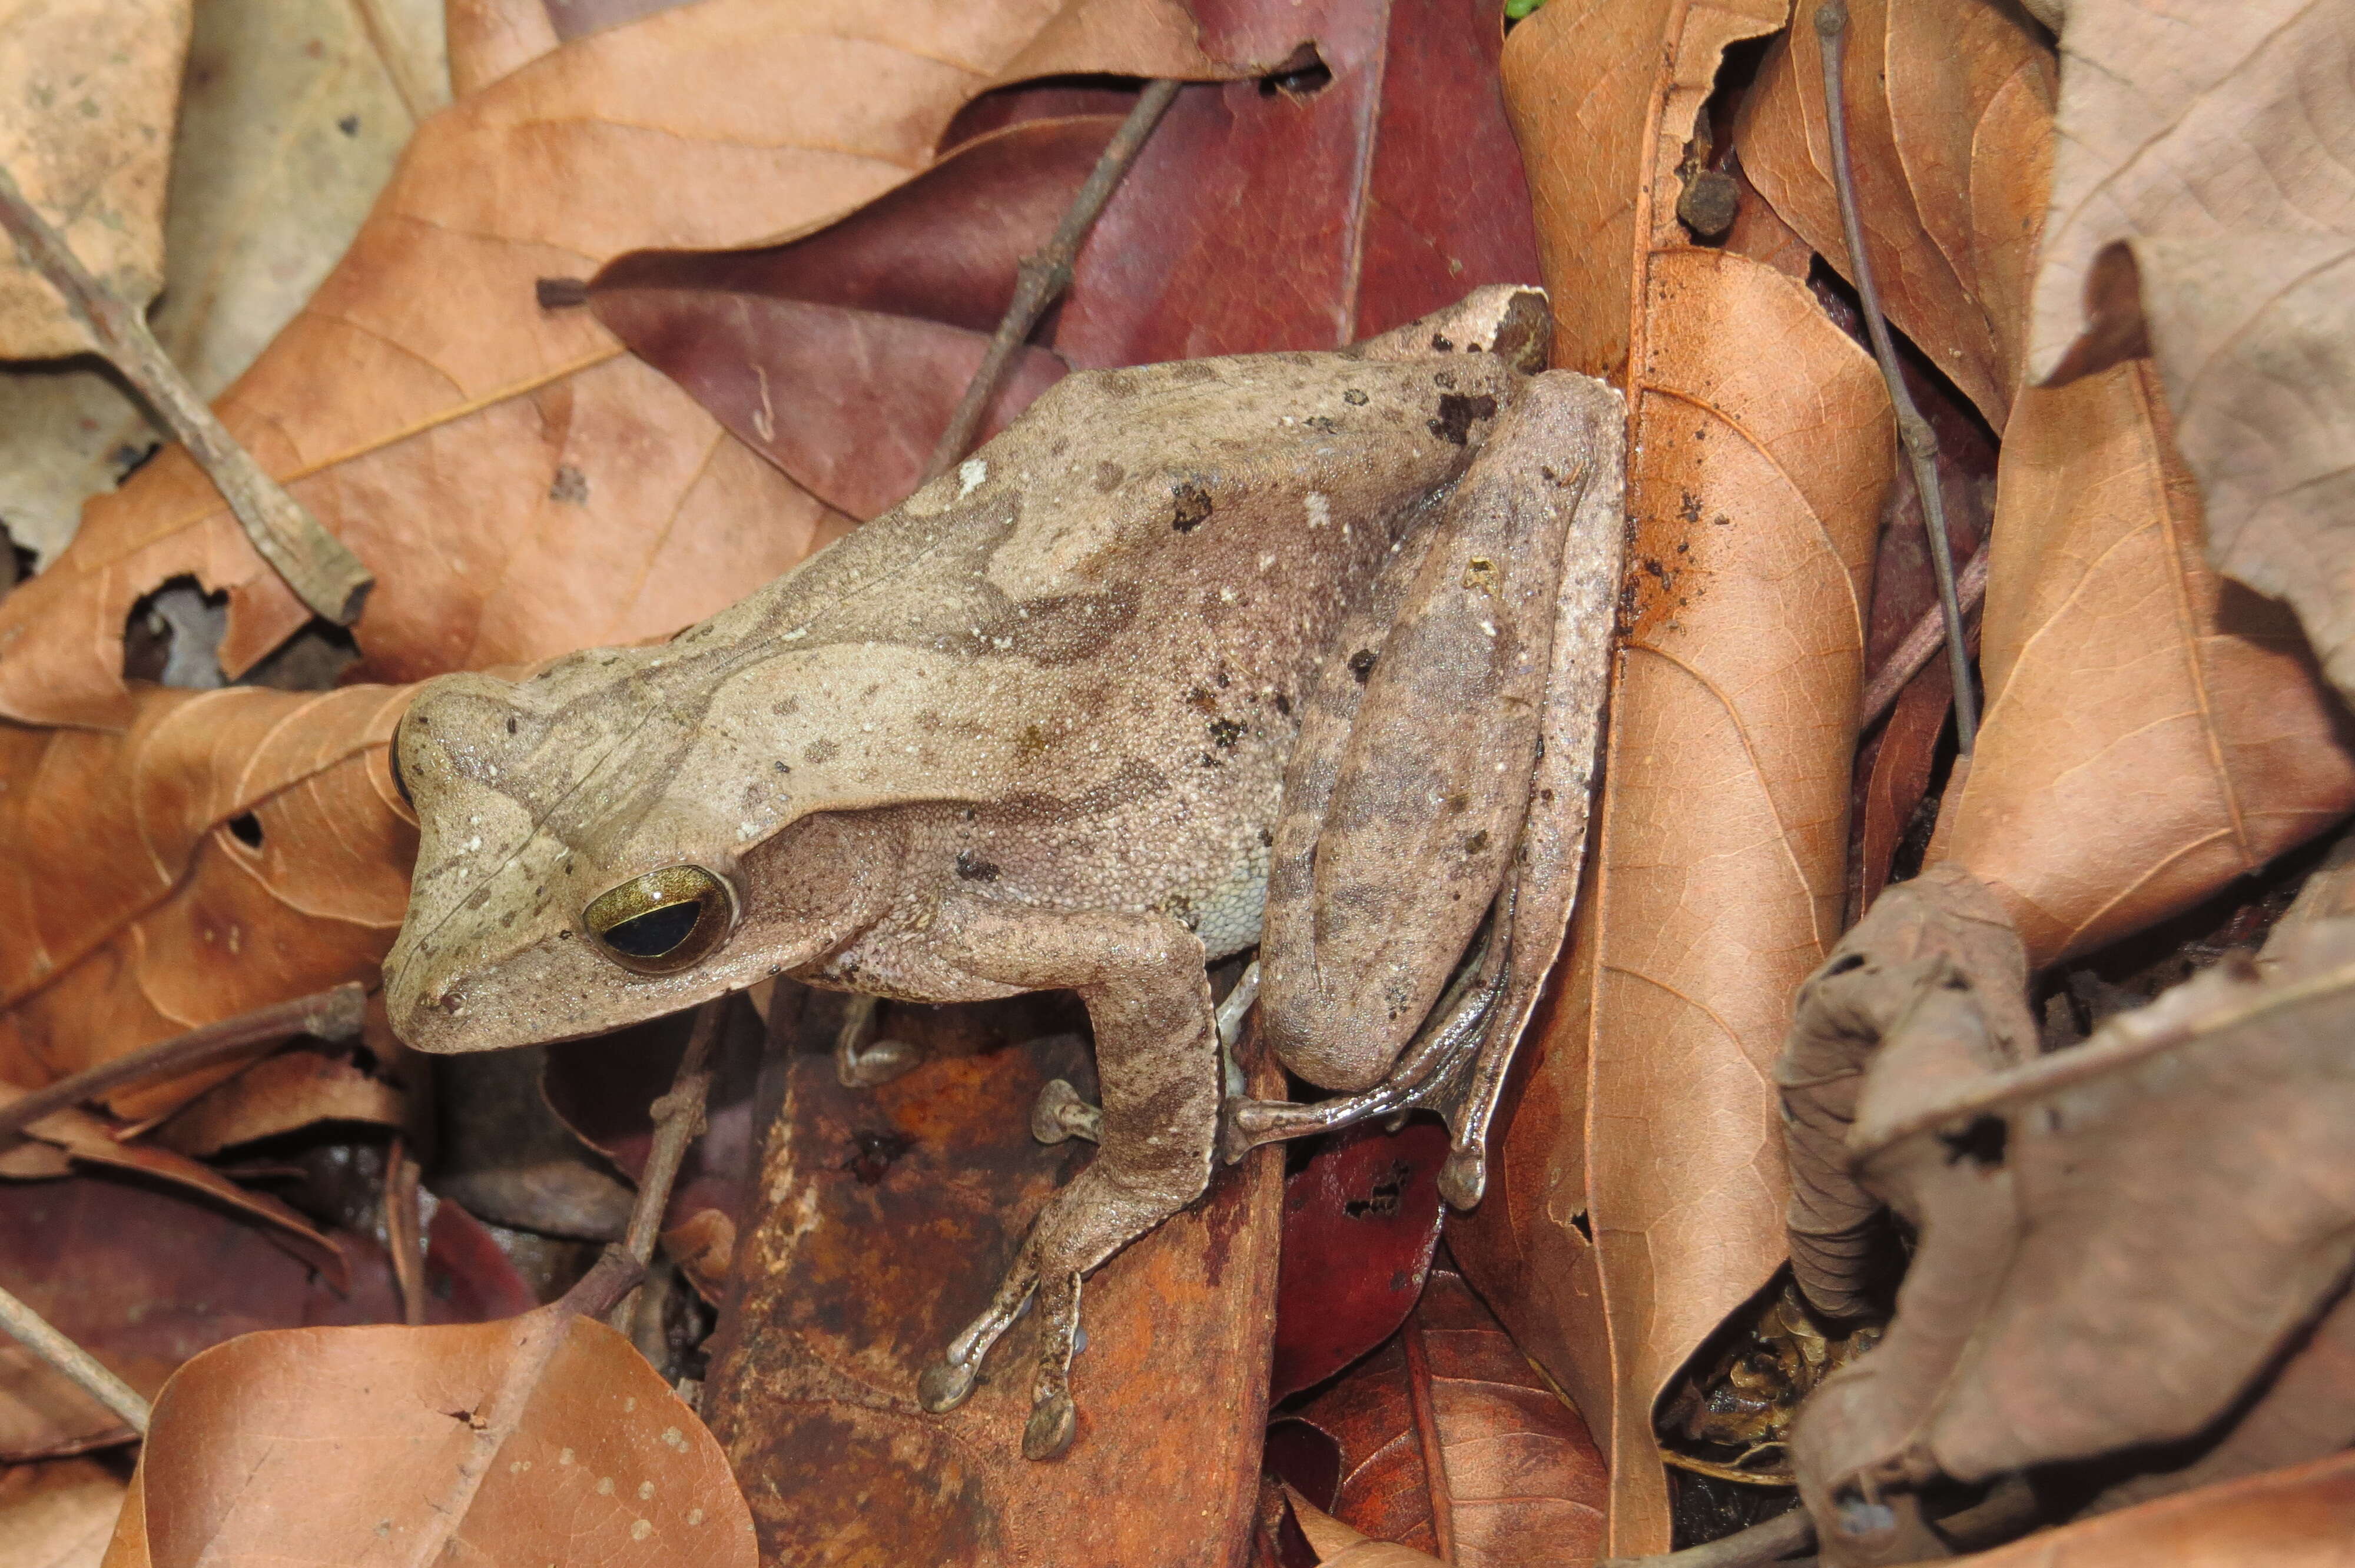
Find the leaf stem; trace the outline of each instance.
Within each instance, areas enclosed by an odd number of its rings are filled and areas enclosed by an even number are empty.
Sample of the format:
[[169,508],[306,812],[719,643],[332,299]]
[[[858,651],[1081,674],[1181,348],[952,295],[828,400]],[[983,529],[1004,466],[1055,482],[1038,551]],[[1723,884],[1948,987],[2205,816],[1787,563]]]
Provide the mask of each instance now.
[[1936,468],[1938,448],[1934,432],[1915,404],[1905,384],[1866,252],[1848,141],[1842,76],[1848,12],[1845,0],[1823,0],[1815,12],[1814,24],[1819,41],[1833,176],[1851,270],[1876,359],[1882,373],[1922,502],[1952,670],[1958,752],[1967,758],[1974,750],[1978,723],[1977,697],[1971,680],[1964,620]]
[[1163,79],[1149,82],[1120,128],[1115,132],[1046,247],[1019,263],[1016,291],[982,361],[929,460],[921,482],[929,483],[956,464],[970,448],[986,406],[998,387],[1016,350],[1025,342],[1048,307],[1069,287],[1078,249],[1181,86],[1178,80]]
[[151,1408],[147,1401],[16,1296],[0,1288],[0,1326],[37,1359],[71,1380],[144,1437],[149,1426]]
[[265,1006],[162,1041],[63,1079],[0,1106],[0,1139],[59,1110],[98,1097],[131,1083],[177,1075],[234,1058],[261,1045],[305,1034],[333,1041],[358,1033],[365,1012],[366,991],[357,982],[350,982],[319,992]]
[[61,236],[23,194],[8,171],[0,166],[0,223],[21,253],[58,291],[103,355],[117,366],[211,478],[261,556],[313,613],[344,626],[354,623],[374,578],[358,558],[272,479],[223,426],[151,334],[144,311],[127,302],[87,270]]

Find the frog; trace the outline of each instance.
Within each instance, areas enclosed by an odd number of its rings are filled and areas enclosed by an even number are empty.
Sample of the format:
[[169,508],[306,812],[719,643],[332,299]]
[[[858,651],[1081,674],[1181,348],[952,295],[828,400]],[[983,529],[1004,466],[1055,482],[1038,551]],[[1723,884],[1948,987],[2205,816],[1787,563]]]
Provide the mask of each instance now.
[[[1551,317],[1541,289],[1493,284],[1435,313],[1351,345],[1071,373],[967,460],[734,605],[657,644],[579,651],[526,673],[451,673],[423,684],[393,735],[392,771],[420,825],[410,905],[384,967],[387,1016],[400,1039],[429,1054],[488,1050],[581,1037],[696,1006],[777,977],[883,1000],[950,1003],[1066,989],[1090,1015],[1101,1105],[1050,1084],[1032,1131],[1092,1139],[1095,1154],[1039,1212],[987,1307],[917,1380],[924,1409],[954,1408],[1026,1304],[1038,1319],[1024,1455],[1054,1458],[1078,1428],[1071,1380],[1083,1277],[1207,1191],[1216,1167],[1263,1143],[1428,1108],[1450,1124],[1449,1201],[1476,1202],[1486,1180],[1485,1139],[1513,1047],[1565,931],[1583,842],[1625,530],[1621,395],[1599,380],[1544,366]],[[1260,1038],[1318,1100],[1252,1099],[1232,1070],[1230,1023],[1254,995]],[[1209,966],[1255,949],[1243,986],[1214,1007]]]

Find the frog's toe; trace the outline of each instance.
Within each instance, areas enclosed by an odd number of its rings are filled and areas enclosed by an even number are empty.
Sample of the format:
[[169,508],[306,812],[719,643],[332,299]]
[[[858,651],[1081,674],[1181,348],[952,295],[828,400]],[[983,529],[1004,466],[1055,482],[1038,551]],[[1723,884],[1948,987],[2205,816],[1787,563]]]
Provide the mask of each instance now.
[[1025,1425],[1022,1446],[1024,1457],[1035,1462],[1060,1458],[1071,1447],[1076,1433],[1076,1406],[1071,1395],[1067,1392],[1050,1395],[1035,1405]]
[[971,1394],[977,1378],[979,1357],[964,1362],[945,1360],[929,1368],[920,1375],[918,1389],[919,1401],[923,1409],[933,1414],[943,1414],[958,1406]]
[[1041,1089],[1034,1104],[1030,1123],[1032,1137],[1039,1143],[1051,1145],[1076,1137],[1093,1142],[1101,1141],[1102,1111],[1083,1100],[1069,1082],[1060,1078],[1050,1081]]

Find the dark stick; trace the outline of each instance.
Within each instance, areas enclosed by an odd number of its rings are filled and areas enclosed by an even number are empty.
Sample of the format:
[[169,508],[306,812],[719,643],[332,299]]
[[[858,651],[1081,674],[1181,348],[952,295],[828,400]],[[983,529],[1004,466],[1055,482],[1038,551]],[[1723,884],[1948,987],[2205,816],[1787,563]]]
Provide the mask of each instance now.
[[1796,1509],[1716,1541],[1668,1553],[1638,1557],[1601,1558],[1593,1568],[1761,1568],[1808,1547],[1816,1541],[1813,1520],[1804,1509]]
[[1156,79],[1146,84],[1140,98],[1109,143],[1046,247],[1019,263],[1017,290],[982,361],[927,463],[922,482],[930,483],[957,463],[968,450],[987,404],[1002,380],[1009,361],[1048,308],[1069,286],[1078,249],[1181,85],[1174,79]]
[[1819,40],[1834,180],[1851,269],[1874,353],[1884,377],[1921,497],[1952,669],[1958,752],[1966,758],[1973,751],[1978,725],[1977,697],[1971,683],[1963,615],[1936,470],[1937,439],[1906,387],[1867,257],[1853,180],[1846,125],[1841,69],[1848,14],[1845,0],[1823,0],[1813,18]]
[[[705,1107],[715,1075],[710,1061],[729,999],[723,997],[703,1004],[697,1012],[688,1041],[670,1089],[653,1103],[650,1111],[655,1132],[622,1248],[642,1272],[652,1259],[668,1198],[689,1144],[706,1128]],[[626,1297],[613,1309],[609,1321],[623,1333],[631,1334],[634,1317],[634,1300]]]
[[[1943,606],[1930,610],[1909,630],[1906,637],[1872,675],[1860,703],[1859,731],[1868,730],[1888,714],[1907,684],[1931,661],[1945,640],[1945,615]],[[1966,616],[1983,600],[1987,579],[1988,561],[1987,546],[1983,542],[1961,570],[1956,585],[1957,599]]]
[[170,1038],[69,1077],[0,1107],[0,1139],[11,1135],[55,1111],[95,1098],[130,1083],[176,1075],[234,1058],[261,1045],[306,1033],[323,1039],[346,1039],[358,1033],[365,1011],[366,992],[358,983],[347,983],[327,991],[273,1004]]
[[356,620],[373,577],[357,556],[268,475],[219,421],[154,338],[142,311],[122,299],[86,270],[62,237],[25,196],[5,168],[0,168],[0,222],[23,255],[57,291],[107,358],[116,366],[208,472],[262,557],[314,614],[346,626]]

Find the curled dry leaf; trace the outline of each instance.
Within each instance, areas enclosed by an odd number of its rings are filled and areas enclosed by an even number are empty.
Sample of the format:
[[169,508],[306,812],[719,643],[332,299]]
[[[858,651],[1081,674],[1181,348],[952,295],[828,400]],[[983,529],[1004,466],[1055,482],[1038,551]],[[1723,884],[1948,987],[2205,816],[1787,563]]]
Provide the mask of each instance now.
[[2344,67],[2350,9],[2344,0],[2256,0],[2176,14],[2115,0],[2077,0],[2064,32],[2060,143],[2047,244],[2035,286],[2030,374],[2063,376],[2145,351],[2153,354],[2179,421],[2182,450],[2209,505],[2209,558],[2230,576],[2293,604],[2338,688],[2355,691],[2355,570],[2345,538],[2350,493],[2343,457],[2355,427],[2355,366],[2346,330],[2355,293],[2355,175],[2346,153],[2355,127],[2355,93]]
[[[1871,269],[1889,316],[1963,392],[1996,430],[2002,432],[2019,376],[2026,298],[2046,196],[2055,85],[2052,57],[2033,26],[1998,0],[1853,0],[1842,81],[1850,151]],[[1838,270],[1853,279],[1832,182],[1818,38],[1812,21],[1819,0],[1803,0],[1745,101],[1733,134],[1745,172],[1785,219]]]
[[[2342,1294],[2355,1251],[2355,1186],[2339,1134],[2355,1092],[2340,1044],[2355,985],[2355,920],[2335,917],[2285,924],[2269,946],[2265,969],[2243,960],[2211,967],[2145,1008],[2115,1016],[2081,1047],[2036,1059],[2013,1037],[2027,1022],[2006,977],[1974,977],[1948,959],[1934,960],[1867,1069],[1846,1147],[1859,1183],[1911,1221],[1919,1239],[1887,1338],[1875,1352],[1828,1379],[1799,1420],[1796,1444],[1803,1490],[1832,1562],[1900,1561],[1914,1489],[1941,1475],[1971,1481],[2039,1464],[2184,1443],[2126,1496],[2222,1478],[2329,1452],[2355,1438],[2345,1370],[2355,1319]],[[1870,962],[1817,979],[1815,987],[1870,986]]]
[[[737,445],[691,399],[626,354],[585,312],[542,312],[532,303],[537,278],[582,272],[634,247],[741,245],[807,227],[871,198],[921,169],[955,109],[1002,75],[1086,70],[1167,76],[1209,73],[1184,14],[1165,0],[1075,0],[1056,8],[891,7],[879,27],[874,0],[836,0],[783,13],[757,0],[713,0],[581,38],[463,100],[422,126],[352,249],[304,311],[219,402],[222,419],[322,522],[366,558],[391,563],[358,629],[365,674],[403,679],[662,633],[717,609],[841,528],[841,519]],[[304,623],[304,609],[258,557],[199,470],[175,450],[91,505],[71,547],[0,608],[0,712],[22,721],[123,726],[135,705],[120,674],[119,630],[136,597],[183,574],[229,595],[222,667],[239,673]]]
[[[1843,910],[1847,800],[1865,628],[1862,596],[1894,445],[1886,396],[1871,363],[1794,279],[1765,262],[1680,246],[1671,177],[1726,43],[1778,26],[1785,8],[1554,4],[1517,28],[1507,48],[1508,99],[1529,154],[1557,317],[1556,362],[1631,381],[1630,509],[1636,519],[1629,630],[1616,674],[1594,864],[1563,971],[1500,1154],[1503,1180],[1459,1234],[1456,1255],[1518,1339],[1561,1382],[1593,1425],[1612,1467],[1611,1552],[1665,1549],[1669,1510],[1650,1413],[1685,1358],[1781,1263],[1785,1187],[1767,1068],[1782,1038],[1785,1000],[1835,938]],[[1630,59],[1664,62],[1657,77],[1625,69]]]
[[617,1568],[690,1563],[719,1568],[753,1568],[758,1562],[748,1508],[712,1436],[627,1340],[602,1323],[559,1303],[496,1322],[458,1326],[284,1330],[249,1335],[197,1356],[165,1386],[106,1563],[109,1568],[194,1568],[199,1563],[279,1561],[343,1563],[389,1551],[403,1561],[542,1562],[577,1559],[584,1551]]
[[[144,307],[162,287],[164,199],[191,15],[190,0],[9,0],[0,10],[0,157],[26,196],[56,226],[90,272],[128,302]],[[0,358],[45,358],[87,351],[92,341],[50,285],[0,240]]]
[[1324,1512],[1291,1489],[1285,1489],[1292,1512],[1321,1568],[1444,1568],[1440,1559],[1406,1545],[1369,1538],[1349,1525]]
[[[844,1088],[831,1054],[844,1003],[813,992],[803,1010],[773,1006],[773,1023],[797,1031],[783,1061],[783,1111],[770,1137],[747,1232],[736,1248],[739,1278],[717,1332],[704,1407],[754,1506],[765,1559],[802,1563],[1084,1562],[1225,1565],[1240,1556],[1252,1526],[1264,1416],[1281,1188],[1281,1153],[1264,1149],[1214,1174],[1207,1197],[1116,1255],[1084,1282],[1085,1347],[1072,1365],[1077,1439],[1056,1463],[1026,1461],[1018,1445],[1030,1405],[1034,1314],[1026,1315],[990,1355],[973,1397],[943,1416],[917,1405],[917,1377],[987,1299],[1045,1199],[1092,1155],[1083,1140],[1040,1146],[1028,1130],[1039,1089],[1060,1077],[1092,1100],[1092,1058],[1068,996],[890,1013],[890,1033],[928,1052],[914,1070],[873,1088]],[[1253,1071],[1253,1094],[1280,1084],[1270,1065]]]
[[199,1159],[227,1148],[331,1120],[400,1128],[408,1120],[408,1098],[398,1086],[360,1070],[351,1060],[290,1049],[250,1065],[233,1078],[212,1088],[163,1123],[152,1135],[156,1145]]
[[[312,1323],[384,1321],[400,1316],[388,1258],[371,1239],[343,1232],[335,1240],[354,1263],[348,1295],[339,1296],[308,1264],[276,1244],[262,1226],[230,1209],[108,1173],[34,1183],[0,1183],[0,1277],[37,1310],[144,1394],[152,1396],[174,1369],[200,1350],[248,1331]],[[0,1458],[11,1462],[131,1440],[118,1418],[12,1344],[0,1345]],[[530,1298],[479,1226],[453,1204],[437,1209],[428,1243],[434,1318],[446,1322],[530,1308]]]
[[[203,1023],[348,980],[370,980],[404,913],[415,830],[395,793],[383,752],[410,694],[405,688],[354,687],[322,694],[242,688],[197,693],[139,690],[126,730],[0,728],[0,908],[16,938],[0,951],[0,1078],[34,1087]],[[233,1071],[233,1065],[121,1091],[110,1103],[133,1118],[166,1112]]]
[[1607,1477],[1583,1422],[1529,1363],[1487,1308],[1452,1269],[1439,1268],[1400,1333],[1374,1357],[1303,1408],[1294,1418],[1329,1436],[1340,1451],[1340,1473],[1330,1511],[1374,1538],[1431,1553],[1460,1568],[1567,1567],[1593,1560],[1600,1547]]
[[60,1459],[41,1464],[15,1467],[0,1474],[0,1559],[17,1568],[99,1568],[125,1493],[125,1483],[101,1462],[88,1459]]
[[2321,681],[2297,628],[2281,607],[2221,580],[2202,559],[2200,492],[2173,447],[2168,414],[2148,362],[2137,360],[2060,388],[2024,391],[2003,447],[1981,639],[1986,715],[1967,779],[1948,796],[1934,852],[1969,868],[2003,899],[2036,967],[2093,948],[2185,908],[2339,820],[2355,802],[2355,764],[2344,710]]

